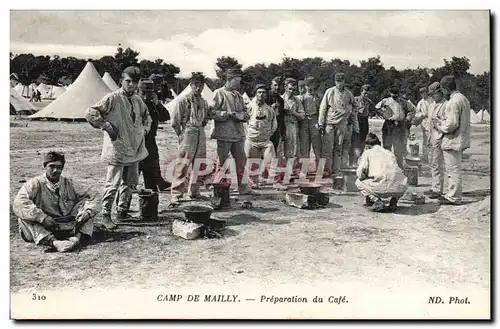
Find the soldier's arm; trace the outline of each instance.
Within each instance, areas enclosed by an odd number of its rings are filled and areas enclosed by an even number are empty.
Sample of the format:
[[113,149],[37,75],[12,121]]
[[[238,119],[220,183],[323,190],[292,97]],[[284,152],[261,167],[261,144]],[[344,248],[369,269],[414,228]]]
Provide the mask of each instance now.
[[459,127],[459,123],[461,111],[458,103],[454,101],[449,101],[446,105],[445,116],[445,120],[440,122],[438,125],[438,130],[446,134],[454,132]]
[[26,183],[22,186],[15,198],[13,204],[13,210],[16,215],[20,218],[27,221],[42,223],[46,219],[51,216],[46,214],[39,208],[35,205],[34,200],[37,193],[40,193],[40,185],[35,179],[31,179]]
[[214,121],[218,121],[221,122],[226,121],[229,119],[229,115],[227,111],[223,109],[223,97],[217,89],[214,94],[214,104],[210,109],[210,118],[214,120]]
[[326,121],[328,108],[329,105],[328,102],[331,92],[331,90],[327,90],[323,96],[323,97],[320,104],[319,111],[318,120],[318,124],[320,127],[326,125]]
[[90,107],[86,110],[86,118],[89,123],[92,127],[105,130],[109,124],[109,123],[106,119],[113,106],[113,101],[112,94],[108,94],[102,99],[94,105]]

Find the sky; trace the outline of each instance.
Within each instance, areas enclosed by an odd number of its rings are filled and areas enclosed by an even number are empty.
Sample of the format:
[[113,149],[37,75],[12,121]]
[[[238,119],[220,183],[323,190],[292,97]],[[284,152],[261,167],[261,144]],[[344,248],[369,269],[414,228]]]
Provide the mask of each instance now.
[[32,53],[36,55],[49,55],[72,56],[83,58],[98,58],[115,53],[118,44],[140,51],[139,59],[151,59],[162,58],[165,62],[174,64],[180,68],[180,77],[188,77],[192,71],[200,71],[211,77],[216,77],[214,68],[217,57],[233,56],[245,67],[258,63],[279,63],[284,55],[295,58],[322,57],[327,60],[339,58],[359,65],[359,61],[379,55],[386,68],[393,66],[399,69],[421,67],[433,68],[443,66],[443,59],[466,56],[470,59],[471,73],[480,74],[490,70],[490,27],[488,11],[311,11],[194,11],[169,11],[165,10],[143,11],[10,11],[10,50],[14,53]]

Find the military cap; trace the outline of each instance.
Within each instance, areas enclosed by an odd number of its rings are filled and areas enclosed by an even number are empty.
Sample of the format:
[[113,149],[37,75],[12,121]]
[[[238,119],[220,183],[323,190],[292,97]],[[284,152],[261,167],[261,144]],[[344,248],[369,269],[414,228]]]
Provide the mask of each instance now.
[[237,68],[230,68],[226,70],[226,77],[228,80],[233,78],[240,77],[242,76],[242,72],[241,69]]
[[305,81],[303,80],[299,80],[298,82],[298,86],[304,86],[305,85]]
[[442,87],[449,88],[451,84],[456,84],[456,81],[455,76],[451,75],[447,75],[449,76],[445,76],[441,79],[440,84]]
[[371,89],[371,85],[370,84],[367,84],[363,85],[361,89],[365,91],[369,91]]
[[296,84],[297,82],[297,80],[293,78],[287,78],[286,80],[285,78],[284,85],[287,86],[289,84]]
[[202,73],[198,72],[192,72],[191,81],[191,83],[205,83],[205,77]]
[[429,95],[432,95],[436,93],[441,91],[440,84],[439,82],[434,82],[428,87],[428,91]]
[[400,89],[399,91],[399,87],[395,86],[392,86],[390,89],[390,93],[393,94],[399,95]]
[[306,86],[309,86],[313,84],[314,80],[314,78],[310,76],[308,77],[306,77],[304,81]]
[[127,74],[131,79],[135,81],[139,81],[141,77],[141,70],[136,66],[129,66],[123,70],[122,75],[123,75]]
[[51,151],[44,155],[43,161],[43,165],[45,168],[47,164],[51,162],[61,161],[61,162],[64,167],[65,161],[65,157],[63,154],[53,151]]
[[254,92],[256,93],[258,89],[265,89],[267,91],[268,88],[267,87],[265,84],[257,84],[254,88]]
[[345,74],[343,73],[339,73],[341,72],[335,74],[335,81],[344,81],[345,79]]
[[147,79],[142,79],[141,81],[140,79],[138,86],[139,90],[146,92],[150,92],[154,91],[154,84],[153,80]]

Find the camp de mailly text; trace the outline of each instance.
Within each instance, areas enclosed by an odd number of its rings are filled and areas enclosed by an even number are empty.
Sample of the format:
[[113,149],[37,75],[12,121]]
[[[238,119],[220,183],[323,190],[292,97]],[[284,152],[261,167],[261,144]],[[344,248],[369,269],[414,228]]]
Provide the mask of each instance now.
[[315,296],[311,298],[299,296],[289,296],[261,295],[257,298],[242,298],[238,295],[207,294],[203,295],[191,294],[186,295],[178,294],[160,294],[156,296],[157,302],[189,302],[220,303],[238,303],[244,301],[256,301],[262,303],[276,304],[281,303],[307,303],[311,301],[314,303],[322,303],[324,302],[328,303],[341,304],[348,303],[346,296]]

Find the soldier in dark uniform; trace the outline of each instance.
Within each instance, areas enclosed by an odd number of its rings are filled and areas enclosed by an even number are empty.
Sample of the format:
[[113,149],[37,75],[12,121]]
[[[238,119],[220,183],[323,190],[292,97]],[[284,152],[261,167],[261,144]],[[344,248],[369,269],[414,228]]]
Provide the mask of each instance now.
[[158,100],[154,91],[154,84],[152,80],[141,80],[139,83],[139,93],[141,97],[147,105],[152,122],[150,131],[145,137],[145,142],[148,152],[148,156],[139,163],[139,172],[142,172],[144,179],[144,184],[146,189],[150,189],[154,191],[165,190],[169,188],[171,184],[162,178],[160,169],[158,148],[156,142],[156,136],[159,122],[162,122],[170,120],[169,113]]
[[275,110],[277,118],[278,127],[270,139],[274,146],[276,155],[278,154],[278,149],[280,141],[285,139],[285,134],[286,130],[285,126],[283,109],[284,111],[284,101],[280,94],[279,89],[281,78],[276,76],[271,83],[271,87],[269,91],[268,96],[266,100],[266,104],[271,106]]
[[154,89],[153,91],[155,92],[158,99],[158,100],[163,101],[165,100],[164,94],[163,96],[163,91],[162,87],[164,79],[162,75],[158,74],[151,74],[149,78],[150,81],[151,79],[154,85]]

